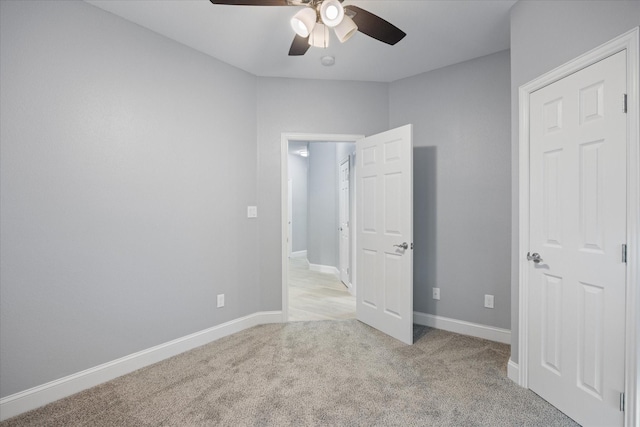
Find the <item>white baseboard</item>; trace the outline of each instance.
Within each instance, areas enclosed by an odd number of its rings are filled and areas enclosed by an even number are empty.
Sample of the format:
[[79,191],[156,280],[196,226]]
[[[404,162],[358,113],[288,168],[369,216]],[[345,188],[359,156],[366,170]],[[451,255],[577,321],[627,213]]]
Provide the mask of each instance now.
[[346,285],[349,293],[354,296],[356,295],[355,293],[355,289],[354,285],[350,282]]
[[0,399],[0,421],[4,420],[76,393],[176,355],[246,329],[262,324],[282,322],[282,311],[272,311],[270,312],[259,312],[240,318],[167,342],[65,377]]
[[300,251],[292,252],[289,257],[292,258],[298,258],[302,257],[306,258],[307,256],[307,250],[304,250]]
[[519,365],[511,360],[512,359],[509,359],[507,367],[507,375],[509,379],[510,379],[517,384],[519,384]]
[[323,273],[332,274],[336,276],[339,276],[339,269],[334,266],[320,265],[316,264],[312,264],[310,263],[308,268],[312,271],[322,272]]
[[457,333],[476,337],[498,342],[507,344],[511,344],[511,331],[506,329],[498,328],[470,322],[424,313],[414,311],[413,319],[416,324],[422,325]]

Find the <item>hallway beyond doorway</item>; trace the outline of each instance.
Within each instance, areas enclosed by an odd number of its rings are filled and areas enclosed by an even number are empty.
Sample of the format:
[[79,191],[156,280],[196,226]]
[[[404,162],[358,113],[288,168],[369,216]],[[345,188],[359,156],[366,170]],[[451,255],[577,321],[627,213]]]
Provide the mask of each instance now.
[[289,258],[289,275],[288,279],[289,295],[289,312],[288,321],[331,320],[343,320],[355,318],[356,314],[355,301],[355,296],[351,295],[346,288],[335,275],[313,271],[309,270],[309,264],[306,258],[300,257]]

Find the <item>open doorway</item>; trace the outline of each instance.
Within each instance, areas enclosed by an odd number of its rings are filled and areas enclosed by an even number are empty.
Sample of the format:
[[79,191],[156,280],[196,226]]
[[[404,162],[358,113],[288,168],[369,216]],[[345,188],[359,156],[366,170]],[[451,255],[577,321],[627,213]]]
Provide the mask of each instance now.
[[356,183],[353,197],[356,201],[350,213],[351,229],[355,230],[351,256],[353,263],[351,279],[356,297],[356,319],[361,321],[407,344],[413,344],[413,197],[412,124],[403,126],[367,137],[356,135],[281,134],[281,211],[282,321],[289,322],[289,302],[288,209],[288,158],[290,141],[325,142],[356,142],[353,176]]
[[355,297],[351,280],[351,240],[350,225],[351,199],[352,167],[351,162],[354,157],[355,142],[290,141],[288,153],[288,221],[289,225],[288,244],[290,248],[288,272],[289,321],[330,320],[344,320],[356,317]]
[[355,298],[355,273],[353,266],[355,244],[352,229],[355,199],[355,141],[361,136],[347,135],[283,135],[283,180],[283,218],[283,246],[287,252],[283,256],[283,308],[284,320],[289,321],[350,319],[356,317]]

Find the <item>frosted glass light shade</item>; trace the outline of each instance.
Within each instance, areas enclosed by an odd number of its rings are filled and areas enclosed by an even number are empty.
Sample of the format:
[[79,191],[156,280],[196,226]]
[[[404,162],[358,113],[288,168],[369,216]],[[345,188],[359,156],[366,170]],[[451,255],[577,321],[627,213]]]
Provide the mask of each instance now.
[[312,8],[306,7],[295,14],[291,20],[291,25],[294,31],[300,36],[305,38],[309,36],[313,29],[316,23],[316,12]]
[[339,0],[324,0],[321,5],[320,10],[320,15],[323,23],[328,27],[334,27],[338,25],[343,20],[344,14],[344,9],[342,5]]
[[353,36],[357,32],[358,28],[354,21],[350,17],[345,15],[341,23],[337,25],[334,29],[337,37],[340,42],[343,43]]
[[317,23],[313,29],[313,30],[309,36],[309,44],[314,47],[327,48],[329,43],[329,31],[326,25],[319,23]]

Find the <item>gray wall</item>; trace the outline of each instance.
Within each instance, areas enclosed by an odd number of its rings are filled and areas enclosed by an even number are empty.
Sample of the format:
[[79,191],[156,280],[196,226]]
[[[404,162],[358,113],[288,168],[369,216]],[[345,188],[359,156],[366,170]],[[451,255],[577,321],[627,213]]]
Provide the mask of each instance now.
[[[1,142],[0,191],[0,285],[0,398],[259,310],[257,220],[246,219],[246,206],[256,204],[256,81],[255,77],[82,2],[0,2],[0,138]],[[386,121],[386,97],[360,96],[362,104],[385,103],[372,122]],[[215,309],[217,293],[226,293],[226,308]],[[350,130],[376,130],[357,119]],[[275,176],[279,173],[277,161],[267,165]],[[268,226],[275,229],[280,222],[271,219]],[[277,189],[270,189],[273,197],[279,197]]]
[[[510,171],[510,122],[509,51],[504,51],[394,82],[390,86],[390,128],[410,123],[414,124],[414,254],[414,309],[418,311],[508,329],[510,325]],[[495,309],[484,309],[484,294],[495,295]],[[432,300],[431,287],[441,288],[441,301]]]
[[336,144],[323,142],[309,142],[308,205],[308,249],[307,256],[309,263],[314,264],[338,267],[338,176],[336,158]]
[[292,182],[292,251],[295,252],[307,250],[307,243],[308,199],[308,158],[293,153],[307,146],[307,143],[300,144],[290,144],[289,148],[288,165],[289,178]]
[[[388,85],[383,83],[340,81],[303,80],[279,78],[264,78],[258,77],[258,123],[257,127],[258,157],[258,203],[260,207],[259,228],[259,245],[260,261],[259,272],[262,310],[280,310],[282,298],[281,255],[281,222],[280,165],[281,133],[287,132],[346,134],[375,134],[388,129],[389,108]],[[313,100],[309,106],[300,105],[301,93],[305,94],[304,99]]]
[[511,248],[512,318],[512,360],[518,362],[518,279],[519,275],[518,204],[518,177],[519,171],[518,128],[518,87],[543,74],[637,26],[640,25],[640,2],[636,0],[632,1],[602,1],[554,0],[552,1],[519,1],[511,10],[511,126],[512,199],[511,216],[512,232]]

